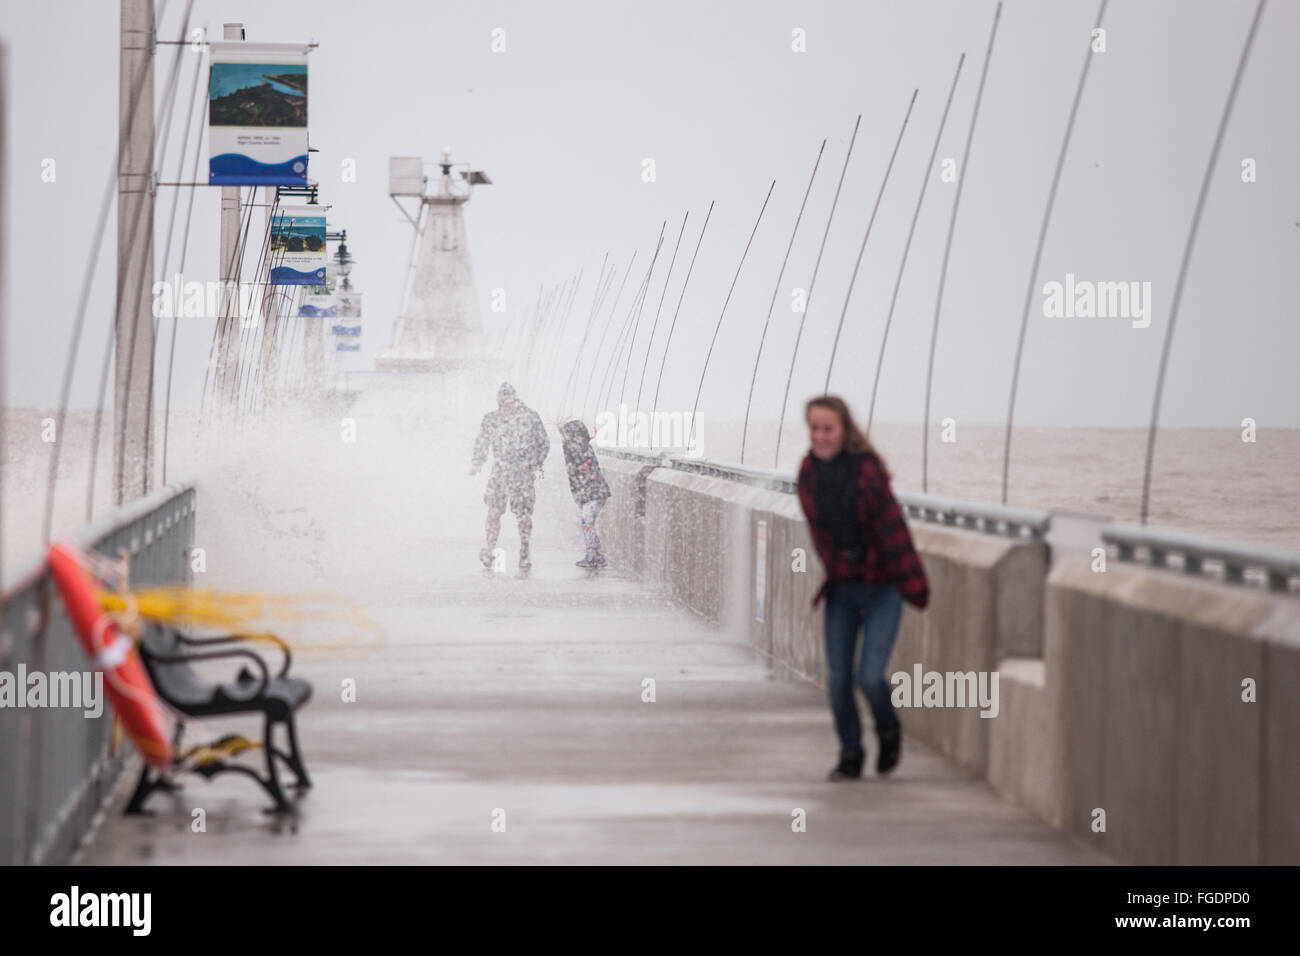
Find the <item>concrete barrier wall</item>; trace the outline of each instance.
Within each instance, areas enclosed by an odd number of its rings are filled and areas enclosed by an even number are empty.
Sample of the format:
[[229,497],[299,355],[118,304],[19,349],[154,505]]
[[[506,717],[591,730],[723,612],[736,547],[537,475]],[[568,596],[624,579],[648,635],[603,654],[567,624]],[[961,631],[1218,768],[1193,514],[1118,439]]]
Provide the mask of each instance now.
[[645,559],[647,579],[661,585],[668,596],[708,620],[728,628],[747,630],[751,614],[750,593],[754,547],[751,515],[777,494],[726,480],[661,468],[654,470],[646,479]]
[[604,456],[601,460],[601,468],[611,491],[611,496],[602,510],[597,522],[597,528],[603,550],[612,565],[638,577],[645,576],[646,552],[644,542],[645,488],[646,478],[654,469],[651,465]]
[[[1046,545],[914,521],[910,528],[931,582],[931,606],[924,612],[906,607],[889,671],[997,672],[999,714],[982,719],[977,708],[902,708],[905,735],[934,747],[961,766],[988,778],[998,792],[1123,861],[1146,863],[1300,863],[1300,762],[1292,738],[1300,722],[1300,603],[1293,598],[1114,563],[1106,573],[1094,573],[1088,561],[1060,559],[1050,576]],[[616,495],[601,517],[600,530],[614,564],[658,584],[669,597],[768,655],[778,673],[799,674],[824,687],[823,615],[809,604],[824,575],[795,496],[721,479],[602,457],[602,465]],[[1242,680],[1255,679],[1257,703],[1242,703]],[[1106,831],[1093,831],[1096,809],[1106,810]]]
[[[1045,544],[914,522],[910,527],[930,582],[930,604],[923,613],[907,604],[889,669],[891,674],[902,671],[913,675],[933,671],[943,674],[995,673],[1008,645],[1019,647],[1035,643],[1026,636],[1032,627],[1041,634],[1042,608],[1041,583],[1049,563]],[[982,718],[979,706],[961,707],[911,707],[900,712],[905,731],[934,747],[965,769],[987,774],[991,731],[1001,714]],[[1025,588],[1025,580],[1041,582],[1038,590]]]
[[[702,617],[749,639],[779,666],[824,685],[824,635],[821,608],[814,610],[810,602],[825,576],[796,497],[727,480],[657,467],[644,478],[644,515],[638,525],[627,502],[614,506],[612,525],[602,525],[602,537],[611,526],[619,546],[628,546],[627,566],[662,588],[669,597]],[[1048,566],[1045,546],[937,526],[919,525],[912,530],[932,583],[931,605],[924,614],[907,604],[889,671],[985,672],[992,672],[1007,650],[1035,646],[1032,634],[1041,634],[1041,589],[1026,588],[1025,580],[1041,582]],[[991,721],[973,708],[908,708],[901,715],[906,730],[971,770],[986,771]],[[634,495],[628,463],[607,457],[601,464],[608,476],[622,472],[619,487]],[[762,608],[757,607],[759,521],[764,523]]]
[[[1112,562],[1102,574],[1083,558],[1061,561],[1046,582],[1045,656],[1035,669],[1023,661],[1010,662],[1015,678],[1002,680],[1007,719],[996,722],[990,776],[995,788],[1120,859],[1146,865],[1300,863],[1300,762],[1293,739],[1300,720],[1300,608],[1295,599]],[[1256,702],[1243,701],[1245,681],[1254,681]]]

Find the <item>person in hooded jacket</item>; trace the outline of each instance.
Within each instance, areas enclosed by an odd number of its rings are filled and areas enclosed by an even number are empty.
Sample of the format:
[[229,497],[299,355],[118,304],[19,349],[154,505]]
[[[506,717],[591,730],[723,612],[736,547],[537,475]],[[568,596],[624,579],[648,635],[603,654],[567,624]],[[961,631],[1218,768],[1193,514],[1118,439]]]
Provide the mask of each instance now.
[[526,573],[531,567],[530,546],[533,512],[536,498],[535,481],[550,450],[550,441],[540,415],[520,401],[511,383],[503,382],[498,391],[498,410],[485,414],[474,446],[470,474],[477,474],[491,452],[494,460],[484,497],[488,510],[486,525],[486,545],[479,553],[484,567],[491,568],[499,534],[502,515],[508,506],[516,518],[520,539],[519,570]]
[[570,488],[579,509],[585,547],[585,556],[575,564],[580,567],[592,569],[606,566],[607,561],[601,550],[599,537],[595,529],[596,519],[605,502],[610,496],[610,489],[602,473],[585,424],[576,418],[569,418],[559,426]]
[[860,778],[864,759],[861,728],[854,693],[855,686],[862,690],[871,708],[879,744],[876,773],[887,774],[899,763],[902,727],[891,699],[891,687],[884,673],[897,635],[904,600],[923,610],[928,605],[929,582],[900,508],[890,489],[890,472],[865,435],[859,430],[846,403],[838,396],[824,395],[808,401],[805,411],[811,446],[799,469],[797,489],[815,547],[828,574],[812,605],[827,598],[824,618],[829,700],[841,748],[839,764],[829,774],[830,781]]

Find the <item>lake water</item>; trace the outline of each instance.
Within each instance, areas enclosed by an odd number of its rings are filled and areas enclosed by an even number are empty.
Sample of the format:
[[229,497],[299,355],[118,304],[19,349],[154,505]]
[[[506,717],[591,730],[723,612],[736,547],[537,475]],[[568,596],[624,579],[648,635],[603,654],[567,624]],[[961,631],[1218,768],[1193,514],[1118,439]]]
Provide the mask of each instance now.
[[[1149,524],[1300,553],[1300,429],[1260,429],[1254,443],[1245,443],[1234,429],[1165,429],[1157,441]],[[1146,434],[1144,429],[1018,427],[1012,446],[1008,504],[1124,522],[1139,520]],[[52,445],[42,442],[42,421],[53,413],[31,409],[5,411],[1,500],[4,525],[0,554],[6,578],[41,552],[40,531]],[[964,426],[958,429],[955,442],[941,442],[937,427],[930,436],[929,492],[952,498],[990,502],[1000,501],[1003,430],[1000,426]],[[91,412],[74,412],[68,416],[55,499],[55,530],[71,530],[86,522]],[[876,424],[871,436],[893,473],[894,490],[921,492],[921,431],[918,425]],[[224,436],[198,441],[192,412],[173,414],[168,479],[207,474]],[[705,421],[700,424],[701,452],[712,459],[738,461],[741,423]],[[745,463],[772,468],[776,423],[751,421]],[[111,440],[106,416],[96,471],[94,514],[111,508]],[[384,473],[420,464],[389,459],[374,462],[375,488],[350,487],[342,500],[379,507]],[[808,445],[801,423],[786,425],[779,467],[792,474]],[[478,492],[461,504],[431,494],[424,499],[403,504],[413,511],[450,508],[473,513],[474,524],[481,520]],[[301,467],[314,459],[312,441],[337,443],[336,427],[330,424],[319,439],[305,439],[283,466]],[[468,440],[459,435],[438,453],[469,457]],[[419,444],[435,447],[439,424],[430,421]],[[410,434],[394,434],[388,449],[410,447]],[[260,456],[286,454],[283,446],[272,445]],[[274,462],[258,460],[256,466],[274,475]],[[327,525],[334,516],[324,513],[307,517]],[[394,418],[393,431],[410,428]],[[241,507],[237,496],[229,507]]]

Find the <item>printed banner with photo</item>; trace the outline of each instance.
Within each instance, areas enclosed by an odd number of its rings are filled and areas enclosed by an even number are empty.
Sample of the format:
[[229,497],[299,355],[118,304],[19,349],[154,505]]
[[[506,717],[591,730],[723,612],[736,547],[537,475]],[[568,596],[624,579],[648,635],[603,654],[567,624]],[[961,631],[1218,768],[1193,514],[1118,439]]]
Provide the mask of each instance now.
[[272,219],[271,252],[271,284],[277,284],[321,286],[325,284],[327,255],[325,206],[308,206],[282,206]]
[[306,44],[233,42],[212,41],[210,47],[209,107],[210,185],[307,185],[308,138],[307,119],[307,49]]

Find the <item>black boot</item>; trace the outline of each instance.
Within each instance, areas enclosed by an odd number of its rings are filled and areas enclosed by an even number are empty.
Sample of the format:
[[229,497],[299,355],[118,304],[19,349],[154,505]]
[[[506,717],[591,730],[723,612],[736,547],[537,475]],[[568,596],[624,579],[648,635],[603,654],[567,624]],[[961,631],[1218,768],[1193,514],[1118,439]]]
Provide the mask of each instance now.
[[877,773],[883,775],[888,773],[894,769],[899,761],[901,746],[901,725],[891,730],[878,731],[878,736],[880,748],[877,763]]
[[861,778],[863,760],[864,756],[862,751],[851,752],[842,750],[839,763],[829,774],[827,778],[831,782],[855,779]]

